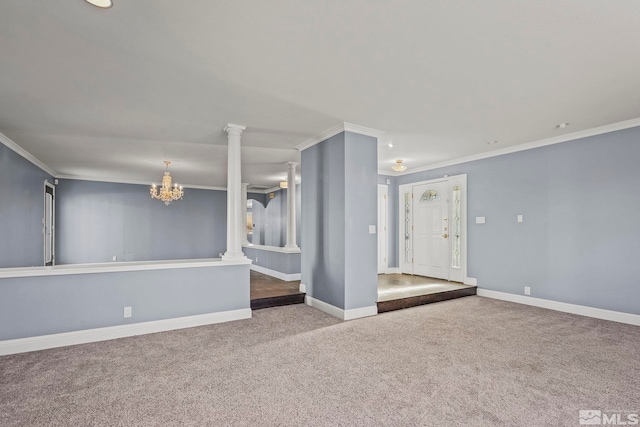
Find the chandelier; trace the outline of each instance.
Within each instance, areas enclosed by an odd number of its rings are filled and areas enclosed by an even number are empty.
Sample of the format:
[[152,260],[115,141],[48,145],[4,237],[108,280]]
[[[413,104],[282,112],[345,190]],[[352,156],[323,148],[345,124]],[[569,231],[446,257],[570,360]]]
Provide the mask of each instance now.
[[407,167],[406,166],[402,164],[402,160],[398,159],[397,161],[396,159],[396,164],[392,166],[392,169],[397,172],[401,172],[407,169]]
[[150,189],[150,193],[151,197],[163,201],[167,205],[169,205],[171,201],[178,200],[182,198],[184,193],[182,186],[175,183],[172,189],[172,180],[168,168],[171,161],[164,161],[166,168],[164,175],[162,179],[162,183],[161,187],[159,191],[154,183]]

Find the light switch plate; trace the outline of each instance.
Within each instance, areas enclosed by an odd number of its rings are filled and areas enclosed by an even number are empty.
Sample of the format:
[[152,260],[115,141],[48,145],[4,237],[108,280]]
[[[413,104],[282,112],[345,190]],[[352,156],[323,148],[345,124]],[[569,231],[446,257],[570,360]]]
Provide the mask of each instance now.
[[484,224],[485,222],[485,218],[484,216],[482,217],[477,217],[475,218],[476,224]]
[[375,234],[376,232],[376,226],[374,225],[369,225],[369,234]]
[[518,216],[517,214],[517,221],[518,223],[522,223],[523,221],[523,215],[519,214]]

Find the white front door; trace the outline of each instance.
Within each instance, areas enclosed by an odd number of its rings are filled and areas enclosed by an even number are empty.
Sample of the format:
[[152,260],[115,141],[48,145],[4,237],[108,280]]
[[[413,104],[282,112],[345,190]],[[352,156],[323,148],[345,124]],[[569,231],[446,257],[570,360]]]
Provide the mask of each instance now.
[[413,186],[413,274],[448,280],[450,279],[449,220],[449,197],[448,193],[449,185],[448,180]]
[[387,227],[388,219],[388,186],[379,184],[378,187],[378,273],[386,273],[388,268],[388,262],[387,258],[388,246],[387,232],[388,226]]

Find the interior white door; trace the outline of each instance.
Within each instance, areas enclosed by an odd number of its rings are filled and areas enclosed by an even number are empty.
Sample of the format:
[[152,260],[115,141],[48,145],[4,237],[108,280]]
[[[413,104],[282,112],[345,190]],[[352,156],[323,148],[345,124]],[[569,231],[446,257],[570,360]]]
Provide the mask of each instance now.
[[413,274],[449,280],[450,271],[449,252],[449,209],[448,192],[449,184],[447,180],[413,186]]
[[388,228],[388,186],[379,184],[378,187],[378,274],[387,272],[388,266],[388,242],[387,238]]

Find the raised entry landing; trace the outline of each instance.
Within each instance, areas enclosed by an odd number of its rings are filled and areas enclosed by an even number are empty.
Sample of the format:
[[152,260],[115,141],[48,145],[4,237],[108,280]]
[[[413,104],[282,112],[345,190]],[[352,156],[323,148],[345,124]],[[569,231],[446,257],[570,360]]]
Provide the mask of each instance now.
[[[472,295],[476,295],[476,287],[453,282],[425,277],[399,274],[385,275],[378,275],[378,300],[377,304],[379,313],[395,310]],[[250,287],[251,309],[259,309],[294,304],[304,303],[305,294],[299,291],[300,281],[285,281],[254,271],[250,271]]]
[[394,274],[388,275],[382,274],[378,276],[378,302],[377,304],[379,313],[401,309],[426,304],[453,299],[476,294],[477,287],[454,282],[426,277],[401,274]]
[[250,273],[250,289],[251,309],[259,309],[294,304],[304,303],[305,294],[299,291],[300,281],[284,281],[252,270]]

